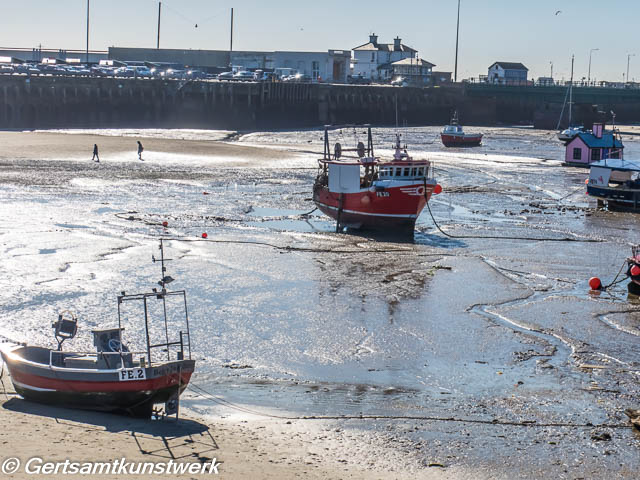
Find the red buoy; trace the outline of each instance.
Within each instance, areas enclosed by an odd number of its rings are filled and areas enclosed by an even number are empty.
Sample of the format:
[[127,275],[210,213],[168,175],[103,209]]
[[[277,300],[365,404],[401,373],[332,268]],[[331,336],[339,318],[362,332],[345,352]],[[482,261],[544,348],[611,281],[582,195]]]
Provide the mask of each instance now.
[[437,184],[434,188],[434,194],[437,194],[435,195],[442,193],[443,190],[441,185]]
[[208,234],[205,232],[206,233],[202,233],[202,238],[204,239],[208,238]]
[[592,290],[597,290],[601,289],[602,285],[600,279],[597,277],[591,277],[589,281],[589,285]]
[[203,195],[209,195],[209,192],[205,192],[207,191],[203,192]]
[[167,226],[168,228],[168,223],[167,221],[163,221],[162,224],[162,226],[166,228]]
[[631,267],[630,272],[633,277],[640,275],[640,267],[637,265],[635,265]]

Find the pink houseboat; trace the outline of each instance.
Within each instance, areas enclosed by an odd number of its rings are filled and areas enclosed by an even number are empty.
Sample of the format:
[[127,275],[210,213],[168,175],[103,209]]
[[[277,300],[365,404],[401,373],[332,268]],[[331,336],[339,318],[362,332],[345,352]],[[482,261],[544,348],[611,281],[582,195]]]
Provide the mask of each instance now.
[[589,168],[592,163],[608,159],[623,159],[623,151],[624,147],[621,139],[616,130],[610,131],[605,131],[603,123],[594,123],[592,132],[582,132],[577,134],[573,139],[568,142],[566,146],[564,166],[582,167]]

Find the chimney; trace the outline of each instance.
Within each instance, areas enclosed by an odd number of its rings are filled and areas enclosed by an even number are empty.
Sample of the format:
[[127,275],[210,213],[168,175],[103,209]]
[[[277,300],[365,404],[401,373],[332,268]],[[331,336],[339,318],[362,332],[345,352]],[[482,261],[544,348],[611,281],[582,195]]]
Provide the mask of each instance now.
[[377,47],[378,43],[378,36],[374,33],[370,35],[369,38],[370,43]]
[[593,134],[596,138],[601,139],[603,135],[603,124],[601,123],[594,123],[593,126]]
[[401,41],[400,37],[396,37],[394,40],[394,51],[400,51],[401,49]]

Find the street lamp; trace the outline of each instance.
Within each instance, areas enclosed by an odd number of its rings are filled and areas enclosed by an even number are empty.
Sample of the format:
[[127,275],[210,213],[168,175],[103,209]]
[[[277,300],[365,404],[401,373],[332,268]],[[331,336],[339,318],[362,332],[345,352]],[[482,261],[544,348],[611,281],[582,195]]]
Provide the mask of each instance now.
[[626,81],[629,82],[629,70],[630,58],[631,56],[635,56],[635,54],[629,54],[627,55],[628,57],[627,67],[626,76]]
[[590,77],[591,65],[592,53],[599,50],[599,48],[595,48],[590,50],[589,59],[588,78],[588,85],[590,82]]
[[553,63],[552,61],[548,62],[550,63],[550,77],[553,81]]
[[86,31],[86,62],[88,65],[89,61],[89,22],[90,4],[90,0],[87,0],[87,10]]

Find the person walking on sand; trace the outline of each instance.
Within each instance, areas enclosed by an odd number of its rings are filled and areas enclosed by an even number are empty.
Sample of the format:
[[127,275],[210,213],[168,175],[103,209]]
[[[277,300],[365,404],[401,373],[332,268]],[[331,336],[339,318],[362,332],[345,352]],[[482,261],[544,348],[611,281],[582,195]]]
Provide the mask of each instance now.
[[95,162],[99,162],[99,159],[98,148],[97,144],[94,144],[93,153],[92,161],[93,159]]
[[143,160],[142,157],[142,153],[144,149],[144,148],[140,141],[137,141],[138,147],[137,151],[138,153],[139,160]]

